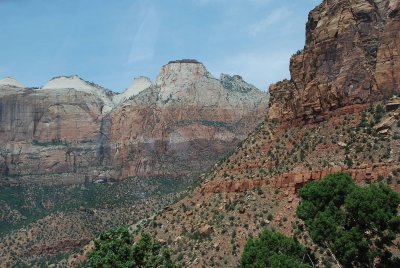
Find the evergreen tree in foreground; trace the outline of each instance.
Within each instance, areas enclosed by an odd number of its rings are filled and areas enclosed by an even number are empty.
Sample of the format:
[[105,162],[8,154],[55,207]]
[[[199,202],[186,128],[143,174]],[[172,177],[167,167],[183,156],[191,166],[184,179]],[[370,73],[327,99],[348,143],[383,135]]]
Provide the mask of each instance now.
[[389,246],[393,246],[392,242],[399,231],[400,221],[397,211],[400,200],[399,195],[384,184],[375,184],[364,186],[357,186],[349,175],[342,173],[329,175],[320,181],[311,182],[304,186],[300,191],[301,202],[297,210],[298,217],[304,220],[313,241],[323,247],[331,250],[342,265],[346,267],[398,267],[388,249]]

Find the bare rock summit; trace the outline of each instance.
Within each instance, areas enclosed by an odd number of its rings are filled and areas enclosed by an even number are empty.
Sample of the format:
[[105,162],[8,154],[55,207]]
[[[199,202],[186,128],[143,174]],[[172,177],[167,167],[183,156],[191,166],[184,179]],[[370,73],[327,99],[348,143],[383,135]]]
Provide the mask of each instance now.
[[0,87],[8,86],[13,87],[20,88],[24,88],[26,87],[14,78],[12,77],[6,77],[0,80]]

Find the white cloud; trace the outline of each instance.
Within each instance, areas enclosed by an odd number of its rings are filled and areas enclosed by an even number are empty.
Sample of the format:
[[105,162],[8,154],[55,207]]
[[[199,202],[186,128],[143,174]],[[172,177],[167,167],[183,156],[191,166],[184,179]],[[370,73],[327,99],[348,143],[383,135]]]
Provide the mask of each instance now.
[[157,11],[153,6],[148,6],[146,5],[142,7],[145,12],[142,21],[139,27],[136,32],[128,59],[128,64],[129,64],[145,60],[149,60],[153,59],[155,50],[155,46],[158,38],[159,24],[159,17]]
[[258,22],[250,26],[249,31],[250,35],[256,35],[268,29],[268,28],[281,22],[288,19],[293,13],[292,11],[285,8],[280,8],[275,10],[274,10],[264,18]]

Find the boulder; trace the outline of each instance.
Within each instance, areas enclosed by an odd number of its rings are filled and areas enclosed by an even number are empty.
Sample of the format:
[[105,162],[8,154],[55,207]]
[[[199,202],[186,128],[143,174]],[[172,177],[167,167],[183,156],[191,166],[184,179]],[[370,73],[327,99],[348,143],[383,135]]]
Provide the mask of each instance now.
[[214,231],[213,227],[209,225],[206,225],[202,227],[199,230],[199,232],[200,234],[205,236],[210,234]]

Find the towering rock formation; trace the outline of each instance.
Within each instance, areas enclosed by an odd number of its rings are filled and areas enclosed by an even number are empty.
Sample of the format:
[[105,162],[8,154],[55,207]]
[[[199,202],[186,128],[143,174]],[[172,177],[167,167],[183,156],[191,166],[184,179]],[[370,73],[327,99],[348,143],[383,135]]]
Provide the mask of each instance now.
[[33,175],[46,174],[71,173],[85,171],[96,158],[96,147],[102,114],[110,102],[103,94],[99,94],[99,89],[76,77],[71,78],[61,77],[52,80],[40,90],[26,89],[8,85],[0,85],[0,140],[1,144],[0,167],[0,172],[3,176],[32,174]]
[[266,95],[253,86],[246,83],[238,76],[231,77],[227,75],[222,75],[220,80],[214,78],[199,61],[172,61],[163,67],[154,85],[143,91],[130,102],[116,109],[110,114],[111,126],[110,138],[111,142],[109,146],[113,165],[116,169],[121,171],[121,177],[134,176],[154,176],[158,175],[179,176],[191,174],[196,175],[210,167],[214,162],[229,151],[241,140],[246,136],[250,129],[254,128],[266,112],[267,100]]
[[212,163],[230,150],[256,126],[264,115],[267,108],[266,94],[246,83],[238,76],[231,77],[223,74],[220,80],[213,78],[202,64],[195,61],[175,61],[164,66],[154,86],[148,78],[140,77],[124,92],[116,95],[98,85],[84,80],[76,76],[64,76],[51,79],[46,85],[36,90],[25,88],[15,80],[8,78],[0,81],[0,142],[2,142],[0,160],[0,174],[6,177],[12,175],[30,175],[29,179],[51,175],[60,174],[61,182],[65,182],[62,178],[93,179],[103,176],[117,179],[132,176],[148,176],[157,175],[180,176],[192,174],[196,175],[210,167]]
[[310,122],[322,120],[327,112],[350,104],[367,102],[400,90],[400,22],[400,0],[356,0],[352,1],[326,0],[309,14],[306,30],[306,43],[303,50],[292,56],[290,64],[291,80],[282,81],[270,87],[271,100],[269,118],[286,121],[295,119]]

